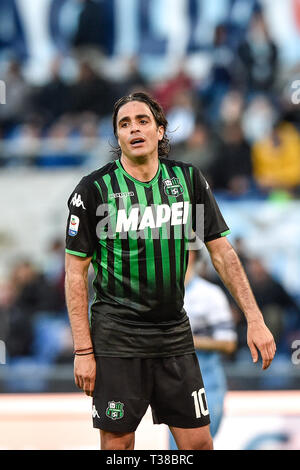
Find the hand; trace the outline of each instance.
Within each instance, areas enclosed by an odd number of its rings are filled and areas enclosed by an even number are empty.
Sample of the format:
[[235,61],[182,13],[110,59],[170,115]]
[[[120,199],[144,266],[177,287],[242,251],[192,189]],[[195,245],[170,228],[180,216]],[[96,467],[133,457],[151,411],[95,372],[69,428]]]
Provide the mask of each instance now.
[[93,396],[94,386],[95,386],[96,370],[96,363],[94,355],[90,354],[91,355],[78,356],[80,355],[75,355],[74,360],[74,376],[76,385],[85,392],[85,394],[89,396]]
[[258,320],[256,321],[252,321],[248,323],[247,343],[251,353],[253,361],[255,364],[258,360],[258,353],[257,349],[260,351],[262,359],[262,369],[267,369],[270,365],[275,355],[276,349],[276,345],[273,336],[265,324],[263,320]]

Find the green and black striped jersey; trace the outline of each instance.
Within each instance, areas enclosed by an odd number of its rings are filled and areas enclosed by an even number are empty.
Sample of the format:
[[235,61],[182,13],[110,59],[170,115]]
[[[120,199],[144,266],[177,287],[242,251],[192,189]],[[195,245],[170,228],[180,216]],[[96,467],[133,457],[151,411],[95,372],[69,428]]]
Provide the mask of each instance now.
[[188,318],[183,308],[184,292],[184,280],[188,258],[188,245],[193,231],[205,242],[226,235],[228,228],[206,181],[199,170],[189,164],[160,157],[158,172],[150,182],[140,182],[125,171],[120,160],[113,161],[82,179],[69,198],[69,215],[66,238],[66,252],[81,257],[91,257],[95,272],[94,288],[95,298],[91,308],[91,332],[96,355],[126,357],[152,357],[184,354],[195,351]]

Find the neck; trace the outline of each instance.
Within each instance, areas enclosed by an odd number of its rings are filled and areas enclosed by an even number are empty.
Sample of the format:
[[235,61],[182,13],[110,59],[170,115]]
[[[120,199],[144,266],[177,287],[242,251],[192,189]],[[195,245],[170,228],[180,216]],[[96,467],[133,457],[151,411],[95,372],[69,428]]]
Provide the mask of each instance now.
[[126,172],[136,179],[142,182],[147,182],[153,179],[157,173],[159,165],[158,155],[151,157],[147,156],[143,156],[135,158],[130,158],[123,154],[122,153],[120,160],[122,165]]

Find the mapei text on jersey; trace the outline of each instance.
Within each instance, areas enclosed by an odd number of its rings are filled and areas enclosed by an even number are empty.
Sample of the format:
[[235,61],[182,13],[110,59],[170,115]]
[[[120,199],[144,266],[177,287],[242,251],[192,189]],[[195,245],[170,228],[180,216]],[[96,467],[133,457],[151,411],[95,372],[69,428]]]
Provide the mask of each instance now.
[[104,227],[108,226],[108,230],[106,230],[106,234],[111,233],[120,233],[144,230],[148,228],[153,229],[169,225],[173,226],[186,225],[191,213],[191,204],[187,201],[177,202],[170,205],[166,204],[153,204],[149,206],[145,206],[138,204],[132,205],[128,211],[124,208],[118,209],[109,204],[103,204],[98,207],[96,215],[101,216],[108,214],[97,224],[97,234],[99,238],[103,238],[103,231]]

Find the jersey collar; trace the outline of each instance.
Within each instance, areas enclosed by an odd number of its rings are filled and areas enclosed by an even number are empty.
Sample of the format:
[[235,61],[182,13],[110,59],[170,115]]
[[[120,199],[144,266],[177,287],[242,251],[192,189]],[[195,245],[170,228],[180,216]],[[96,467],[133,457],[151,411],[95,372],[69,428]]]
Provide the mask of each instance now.
[[120,159],[117,159],[116,162],[117,165],[120,170],[124,175],[135,183],[145,187],[150,187],[156,183],[160,175],[161,169],[161,163],[159,158],[158,162],[159,164],[157,173],[156,174],[151,181],[147,182],[148,183],[144,182],[138,180],[125,171],[125,170],[122,165]]

